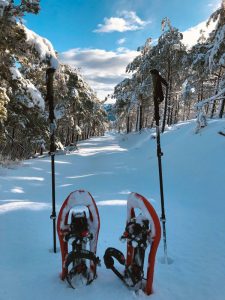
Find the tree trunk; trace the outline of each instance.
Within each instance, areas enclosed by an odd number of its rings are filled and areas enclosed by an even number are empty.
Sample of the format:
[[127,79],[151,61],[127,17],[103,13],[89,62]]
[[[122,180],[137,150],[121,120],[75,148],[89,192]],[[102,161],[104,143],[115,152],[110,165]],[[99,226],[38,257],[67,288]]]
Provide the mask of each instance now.
[[135,127],[136,133],[138,131],[139,127],[139,116],[140,110],[140,106],[139,104],[136,112],[136,123]]
[[174,116],[174,123],[175,125],[178,121],[179,106],[179,102],[177,99],[177,102]]
[[13,151],[14,145],[15,131],[15,127],[13,127],[12,133],[11,146],[11,153]]
[[168,96],[167,112],[167,120],[166,122],[169,126],[170,124],[169,125],[170,121],[171,107],[171,101],[170,92]]
[[67,147],[69,145],[70,141],[69,142],[70,136],[70,129],[71,128],[67,127],[67,132],[65,144]]
[[215,99],[212,105],[212,108],[210,116],[211,120],[213,118],[216,108],[216,101]]
[[139,114],[139,131],[141,131],[143,126],[143,109],[142,105],[140,105]]
[[71,139],[71,143],[74,143],[75,137],[75,126],[73,126],[72,130]]
[[[219,94],[218,93],[219,85],[221,76],[222,68],[223,67],[220,67],[219,74],[218,74],[215,86],[215,95]],[[211,111],[210,118],[213,118],[214,114],[216,110],[216,100],[215,100],[212,105],[212,109]]]
[[145,123],[144,128],[147,128],[148,126],[148,116],[146,116],[145,119]]
[[189,100],[187,113],[186,120],[189,120],[190,116],[191,104],[191,103]]
[[203,99],[204,91],[204,80],[202,80],[201,83],[201,88],[200,97],[200,101],[204,100]]
[[219,113],[219,118],[222,118],[223,116],[224,111],[225,107],[225,96],[224,94],[224,98],[221,102]]
[[127,120],[127,135],[130,131],[130,126],[129,128],[130,123],[129,125],[130,119],[129,115],[128,113]]
[[168,124],[171,125],[172,125],[173,116],[174,108],[175,103],[174,103],[171,108],[170,111],[170,115]]
[[183,107],[183,114],[182,121],[185,121],[185,114],[186,108],[185,110],[186,106],[184,102]]

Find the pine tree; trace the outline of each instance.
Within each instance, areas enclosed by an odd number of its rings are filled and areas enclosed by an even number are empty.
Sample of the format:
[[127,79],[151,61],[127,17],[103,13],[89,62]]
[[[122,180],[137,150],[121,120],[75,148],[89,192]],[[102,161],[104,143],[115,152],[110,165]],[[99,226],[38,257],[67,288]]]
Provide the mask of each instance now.
[[[182,41],[182,35],[176,28],[172,27],[167,17],[162,23],[164,32],[160,37],[156,45],[152,45],[151,38],[148,38],[144,46],[139,48],[140,54],[127,67],[127,72],[134,72],[131,79],[131,83],[124,88],[124,84],[128,82],[125,80],[115,88],[114,96],[117,100],[116,107],[121,107],[121,106],[126,98],[126,111],[129,112],[129,122],[126,124],[130,123],[130,111],[133,106],[136,108],[135,128],[140,131],[142,127],[152,126],[154,121],[154,111],[152,95],[152,85],[150,73],[150,69],[158,69],[164,78],[166,78],[169,84],[169,91],[168,96],[169,104],[165,103],[162,130],[163,131],[166,123],[171,124],[175,122],[178,118],[179,104],[177,94],[181,92],[182,83],[186,75],[186,70],[182,66],[185,59],[187,59],[187,53]],[[126,127],[129,129],[130,125]]]

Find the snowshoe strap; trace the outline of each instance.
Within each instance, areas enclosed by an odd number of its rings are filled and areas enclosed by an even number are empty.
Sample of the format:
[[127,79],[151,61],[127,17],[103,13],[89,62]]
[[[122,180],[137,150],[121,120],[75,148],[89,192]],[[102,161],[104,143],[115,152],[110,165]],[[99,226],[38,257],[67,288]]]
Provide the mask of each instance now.
[[122,274],[114,267],[114,260],[113,258],[117,259],[120,264],[125,265],[125,258],[122,252],[114,248],[111,247],[106,249],[106,251],[104,255],[104,262],[107,269],[111,269],[116,275],[119,279],[121,279],[126,286],[131,287],[135,287],[137,283],[141,282],[141,281],[143,277],[143,273],[140,267],[135,265],[130,266],[125,268],[125,272],[126,273]]
[[75,239],[78,241],[78,240],[81,241],[85,238],[89,240],[92,240],[93,238],[93,234],[88,231],[82,231],[84,232],[80,232],[78,235],[78,233],[74,233],[70,232],[66,234],[65,233],[64,240],[64,241],[68,242],[69,240],[74,238]]
[[83,249],[79,251],[73,251],[68,254],[65,264],[65,266],[67,269],[69,265],[77,259],[87,259],[93,262],[95,266],[100,264],[100,260],[98,256],[97,258],[96,255],[92,252],[87,250],[83,250]]
[[125,258],[122,252],[112,247],[108,248],[107,248],[104,255],[104,262],[107,269],[111,269],[125,284],[124,277],[114,266],[114,259],[112,258],[115,258],[120,264],[125,265]]
[[119,263],[123,265],[125,265],[125,258],[122,252],[112,247],[108,248],[107,248],[104,255],[104,262],[106,266],[107,269],[112,268],[113,265],[114,267],[114,261],[113,257],[118,260]]

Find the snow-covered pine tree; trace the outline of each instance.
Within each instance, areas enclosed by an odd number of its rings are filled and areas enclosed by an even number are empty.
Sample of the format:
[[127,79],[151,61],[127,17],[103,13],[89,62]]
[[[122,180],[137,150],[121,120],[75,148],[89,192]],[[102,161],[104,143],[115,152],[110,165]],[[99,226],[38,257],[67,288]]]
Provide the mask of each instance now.
[[[33,106],[41,101],[43,103],[40,93],[38,91],[29,79],[23,76],[19,69],[20,66],[25,62],[31,60],[35,56],[34,52],[29,46],[27,42],[27,36],[23,25],[19,22],[25,13],[32,13],[37,14],[40,8],[39,5],[39,1],[21,1],[15,5],[14,1],[8,0],[0,0],[0,38],[1,42],[0,47],[0,85],[2,89],[4,89],[6,95],[10,100],[6,106],[8,118],[2,125],[0,130],[2,135],[6,136],[4,148],[7,154],[9,153],[8,148],[12,149],[12,147],[15,143],[15,126],[11,124],[16,124],[17,129],[21,128],[24,132],[24,123],[18,122],[17,124],[19,111],[22,112],[19,119],[25,119],[25,115],[24,111],[33,104]],[[19,147],[22,152],[24,152],[24,147]],[[14,122],[10,124],[10,119]],[[17,140],[21,140],[19,136]],[[20,152],[19,150],[15,152]]]
[[[126,84],[130,81],[125,80],[115,88],[114,96],[117,100],[116,107],[122,109],[121,105],[124,104],[124,110],[126,110],[126,115],[129,110],[131,103],[135,103],[138,109],[136,109],[138,117],[136,118],[138,126],[136,126],[139,130],[143,127],[153,126],[154,112],[152,96],[152,86],[150,74],[150,70],[154,68],[159,70],[169,83],[168,103],[165,103],[162,129],[163,131],[166,124],[171,124],[178,120],[179,108],[179,97],[181,94],[181,88],[187,71],[183,66],[184,61],[187,60],[187,54],[185,46],[182,43],[182,35],[176,28],[172,27],[168,18],[165,18],[162,23],[164,32],[160,37],[156,45],[152,45],[150,37],[147,39],[145,45],[139,48],[140,54],[127,67],[127,72],[133,72],[132,79],[132,84]],[[123,115],[121,111],[119,115]]]
[[78,142],[78,140],[87,138],[91,136],[101,134],[105,131],[106,119],[106,114],[103,108],[103,106],[97,98],[94,92],[84,79],[80,73],[80,71],[67,65],[61,65],[58,70],[55,77],[55,88],[56,108],[57,128],[56,135],[62,144],[67,145]]
[[137,99],[135,96],[135,80],[127,78],[120,83],[115,87],[114,92],[114,97],[116,98],[115,111],[117,119],[117,128],[118,126],[120,132],[120,130],[126,130],[127,133],[131,131],[131,121],[132,117],[131,115],[134,108],[137,107]]
[[[208,42],[210,46],[207,52],[206,57],[206,61],[210,71],[216,73],[218,78],[217,77],[217,82],[216,93],[221,95],[219,99],[218,111],[217,115],[222,118],[224,112],[225,106],[225,0],[222,0],[220,8],[213,13],[210,17],[208,23],[212,21],[217,21],[217,25],[214,31],[209,36]],[[212,105],[212,110],[211,115],[212,117],[216,108],[216,99]]]
[[[40,146],[40,141],[47,141],[49,136],[48,117],[45,106],[46,82],[45,78],[46,68],[51,67],[55,69],[58,68],[58,62],[55,51],[50,42],[27,28],[21,23],[24,13],[38,13],[39,9],[39,0],[27,1],[23,0],[16,4],[12,1],[0,0],[0,38],[1,42],[0,47],[0,86],[4,91],[4,99],[7,99],[8,103],[2,102],[1,110],[4,111],[4,118],[0,130],[6,137],[4,141],[4,149],[5,153],[11,153],[13,157],[27,157]],[[56,113],[63,115],[66,110],[64,121],[67,127],[70,126],[70,134],[68,138],[68,142],[73,142],[79,136],[87,137],[91,134],[102,133],[105,125],[104,112],[95,94],[78,72],[72,72],[67,65],[67,72],[62,71],[63,67],[57,72],[55,82],[55,91]],[[61,142],[62,125],[58,127],[57,134],[57,142]],[[5,109],[7,109],[7,121],[5,118],[6,113]],[[96,122],[96,115],[99,117]],[[19,142],[23,140],[23,145]]]
[[225,2],[223,0],[220,8],[215,11],[210,17],[207,23],[209,26],[210,22],[215,22],[215,29],[210,34],[208,39],[199,39],[198,43],[192,48],[189,54],[189,58],[191,63],[190,77],[189,77],[192,87],[195,91],[194,94],[196,94],[198,104],[196,104],[198,117],[203,116],[214,117],[216,110],[218,116],[222,117],[224,109],[225,101],[224,97],[225,91],[225,68],[224,57],[225,45],[224,41],[225,31]]
[[168,84],[168,99],[165,99],[163,116],[162,123],[162,132],[164,131],[166,124],[170,125],[175,122],[173,121],[178,119],[177,115],[179,111],[179,99],[181,92],[181,86],[183,81],[186,76],[186,70],[184,67],[184,63],[187,57],[187,52],[185,47],[182,42],[183,36],[181,32],[176,28],[172,26],[168,18],[164,18],[162,22],[163,26],[163,32],[159,39],[157,44],[154,48],[154,55],[152,59],[157,62],[156,69],[160,70],[163,77],[167,80]]

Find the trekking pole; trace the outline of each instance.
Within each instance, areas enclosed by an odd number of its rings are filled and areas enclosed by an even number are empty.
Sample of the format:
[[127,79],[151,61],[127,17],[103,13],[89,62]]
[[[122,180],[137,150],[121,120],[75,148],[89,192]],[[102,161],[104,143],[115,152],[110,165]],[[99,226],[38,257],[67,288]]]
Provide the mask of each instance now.
[[164,263],[168,263],[167,249],[166,230],[166,218],[165,213],[164,198],[163,181],[162,168],[162,164],[161,157],[163,156],[163,152],[161,151],[160,136],[159,119],[160,121],[159,110],[159,103],[163,101],[163,99],[162,82],[167,87],[168,85],[166,81],[161,77],[159,73],[156,69],[152,69],[150,72],[152,76],[153,88],[154,111],[155,115],[156,129],[157,153],[158,160],[159,180],[160,185],[161,207],[161,217],[160,219],[162,223],[163,232],[164,254]]
[[53,223],[53,252],[56,253],[56,216],[55,195],[55,159],[54,161],[55,155],[55,132],[56,126],[55,122],[54,109],[54,103],[53,82],[55,69],[53,68],[48,68],[46,72],[46,79],[47,89],[46,102],[48,102],[49,108],[50,133],[50,146],[51,164],[52,184],[52,213],[50,217],[52,219]]

